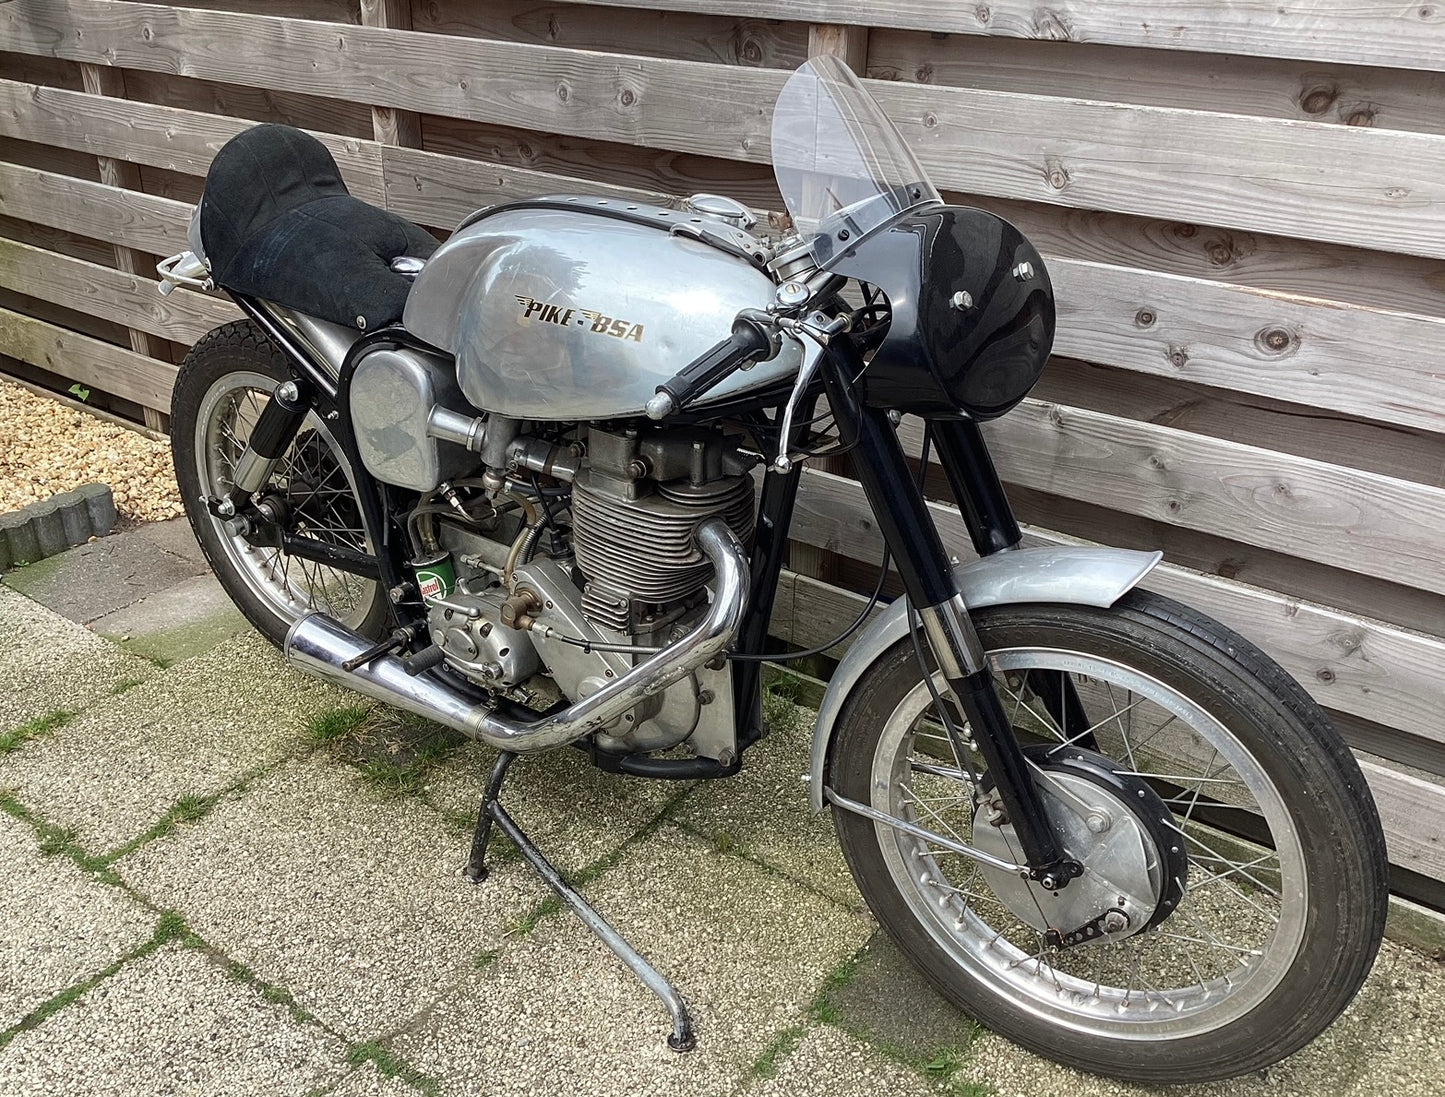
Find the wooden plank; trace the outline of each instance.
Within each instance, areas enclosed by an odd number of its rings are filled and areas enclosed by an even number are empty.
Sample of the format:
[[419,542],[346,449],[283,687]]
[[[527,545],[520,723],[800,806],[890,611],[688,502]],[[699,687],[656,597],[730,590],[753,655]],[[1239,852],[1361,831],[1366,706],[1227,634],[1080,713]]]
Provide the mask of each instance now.
[[1393,770],[1370,761],[1361,760],[1361,767],[1377,803],[1385,833],[1389,862],[1436,879],[1445,879],[1445,786],[1415,775]]
[[182,289],[164,297],[159,294],[153,272],[127,272],[73,258],[12,240],[0,239],[0,287],[45,298],[64,306],[188,345],[193,343],[213,327],[240,317],[239,309],[224,299]]
[[[1325,707],[1354,714],[1437,742],[1445,742],[1445,727],[1439,719],[1440,667],[1445,665],[1445,639],[1394,627],[1229,580],[1165,564],[1153,571],[1144,585],[1201,609],[1250,638],[1290,671]],[[875,559],[883,548],[876,524],[856,482],[806,469],[791,535],[825,548],[864,559]],[[969,557],[969,538],[956,508],[933,501],[928,505],[946,542],[962,558]],[[1028,544],[1076,544],[1080,541],[1032,527],[1025,538]],[[812,637],[809,644],[828,639],[829,634]]]
[[76,89],[83,87],[79,68],[74,63],[52,58],[32,56],[0,50],[0,70],[13,80]]
[[25,243],[97,264],[107,264],[112,261],[113,255],[112,245],[73,233],[11,217],[0,215],[0,236]]
[[[1445,202],[1445,179],[1437,169],[1444,141],[1438,136],[977,90],[874,82],[875,90],[940,185],[985,194],[1148,215],[1196,217],[1242,228],[1435,256],[1445,255],[1445,224],[1432,211]],[[769,110],[785,74],[762,70],[355,27],[102,0],[29,0],[0,7],[0,22],[17,50],[360,100],[379,105],[754,161],[767,159]]]
[[808,29],[804,24],[758,19],[740,19],[723,10],[717,15],[633,8],[625,14],[585,4],[540,2],[533,0],[488,0],[484,5],[465,0],[432,0],[417,4],[412,14],[413,29],[439,34],[468,36],[618,53],[633,53],[674,59],[791,70],[808,57]]
[[872,32],[867,75],[873,78],[1097,100],[1125,99],[1132,103],[1445,134],[1445,82],[1438,74],[1408,69],[1333,65],[1282,59],[1145,49],[1078,43],[994,38],[988,40],[883,29]]
[[1027,400],[1010,414],[984,426],[1000,475],[1007,481],[1260,546],[1349,570],[1445,593],[1445,490],[1103,413]]
[[[254,124],[249,120],[38,86],[0,79],[0,135],[74,149],[123,162],[148,165],[193,176],[205,176],[216,152],[227,140]],[[379,204],[384,201],[379,150],[374,142],[323,133],[315,133],[336,158],[349,189],[359,198]],[[87,65],[90,70],[119,72],[102,66]]]
[[449,229],[463,217],[483,206],[546,194],[581,193],[674,206],[678,200],[671,195],[583,181],[546,172],[503,166],[412,149],[386,147],[381,152],[387,208],[420,224]]
[[[372,109],[373,134],[376,141],[384,145],[420,148],[422,144],[422,130],[420,117],[416,112],[375,105]],[[360,0],[360,18],[363,25],[371,27],[412,30],[411,0]]]
[[167,73],[128,69],[127,90],[132,100],[232,117],[282,123],[317,132],[368,139],[373,137],[371,108],[363,104],[276,89],[259,89]]
[[0,352],[89,387],[121,397],[152,409],[165,410],[169,408],[171,388],[177,368],[102,341],[78,334],[8,310],[0,309]]
[[[1019,521],[1055,530],[1067,536],[1132,549],[1163,551],[1167,560],[1184,568],[1220,576],[1277,592],[1292,599],[1328,606],[1342,614],[1368,617],[1400,627],[1440,636],[1445,615],[1445,596],[1414,588],[1409,575],[1401,575],[1396,582],[1335,568],[1283,552],[1277,552],[1218,536],[1011,484],[1008,495]],[[949,492],[934,490],[932,497],[951,502]]]
[[169,255],[187,248],[186,229],[193,208],[187,204],[78,179],[0,162],[0,214],[72,231],[158,255]]
[[636,191],[686,195],[701,192],[726,194],[758,210],[781,210],[783,206],[769,165],[594,139],[428,115],[423,119],[427,150],[576,179],[582,191],[593,185],[628,187]]
[[1435,4],[1398,4],[1377,0],[1234,0],[1176,0],[1165,7],[1151,0],[1053,0],[1043,7],[1029,0],[991,0],[986,4],[939,4],[931,0],[891,0],[886,5],[870,0],[588,0],[600,6],[732,13],[763,18],[823,21],[956,34],[1138,46],[1163,49],[1307,59],[1438,71],[1445,68],[1445,11]]
[[1369,471],[1434,487],[1445,487],[1445,436],[1393,423],[1384,425],[1294,403],[1054,356],[1031,394],[1036,399],[1106,412],[1127,418],[1248,444],[1266,443],[1271,450]]
[[1433,316],[1445,315],[1445,263],[1437,260],[1244,231],[1185,220],[1158,219],[953,193],[944,196],[955,203],[986,208],[1018,226],[1047,257],[1079,259],[1235,284],[1292,295],[1318,298]]
[[1243,287],[1076,260],[1054,260],[1049,264],[1060,312],[1055,352],[1157,375],[1321,407],[1383,422],[1445,432],[1445,381],[1438,363],[1445,351],[1445,320],[1305,299]]

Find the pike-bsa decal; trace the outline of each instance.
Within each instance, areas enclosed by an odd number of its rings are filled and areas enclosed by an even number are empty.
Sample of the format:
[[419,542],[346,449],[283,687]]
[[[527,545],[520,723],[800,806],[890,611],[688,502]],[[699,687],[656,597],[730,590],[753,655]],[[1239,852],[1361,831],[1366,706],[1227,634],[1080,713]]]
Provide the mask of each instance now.
[[566,327],[580,326],[592,333],[605,334],[616,338],[642,342],[644,326],[626,320],[610,317],[594,310],[565,307],[561,305],[546,303],[516,294],[515,299],[523,309],[523,318]]

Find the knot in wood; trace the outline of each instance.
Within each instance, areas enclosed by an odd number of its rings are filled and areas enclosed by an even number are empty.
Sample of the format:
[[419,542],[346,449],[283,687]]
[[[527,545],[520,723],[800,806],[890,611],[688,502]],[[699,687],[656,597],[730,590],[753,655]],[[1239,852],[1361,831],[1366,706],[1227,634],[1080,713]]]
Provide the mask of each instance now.
[[1321,682],[1327,684],[1334,682],[1336,675],[1330,668],[1322,668],[1316,672],[1315,677]]
[[557,95],[559,101],[566,103],[570,98],[570,87],[565,83],[558,84]]
[[938,124],[938,119],[936,115],[930,112],[923,116],[923,123],[926,128],[935,128]]
[[1179,346],[1171,345],[1168,350],[1167,354],[1167,358],[1171,365],[1177,369],[1183,369],[1189,360],[1187,349]]
[[1055,190],[1062,190],[1070,183],[1070,174],[1062,164],[1056,161],[1051,161],[1046,164],[1046,177],[1048,185]]
[[915,80],[919,83],[931,83],[934,73],[934,69],[931,63],[924,63],[915,70]]
[[1299,101],[1301,109],[1308,114],[1317,115],[1325,113],[1334,103],[1338,97],[1339,89],[1332,85],[1319,85],[1303,89]]
[[1365,105],[1350,112],[1344,119],[1345,125],[1363,127],[1374,126],[1377,112],[1373,106]]
[[1256,345],[1263,353],[1278,355],[1289,352],[1296,348],[1297,342],[1290,332],[1283,328],[1276,327],[1261,330],[1256,337]]
[[991,9],[986,5],[981,4],[975,7],[974,12],[976,18],[979,23],[987,25],[991,18]]
[[1178,223],[1173,228],[1173,232],[1175,236],[1181,239],[1190,239],[1196,235],[1198,231],[1197,226],[1189,223]]
[[1146,328],[1151,326],[1156,322],[1157,318],[1156,313],[1149,309],[1145,308],[1137,311],[1135,317],[1135,322],[1137,326]]
[[634,105],[636,101],[636,96],[635,92],[628,88],[623,88],[619,96],[620,103],[625,107],[630,107]]
[[737,52],[739,61],[750,66],[759,66],[763,63],[764,55],[762,46],[756,37],[746,36],[741,42]]
[[1234,256],[1232,250],[1225,242],[1216,240],[1206,245],[1206,253],[1211,263],[1217,266],[1225,266],[1232,262]]

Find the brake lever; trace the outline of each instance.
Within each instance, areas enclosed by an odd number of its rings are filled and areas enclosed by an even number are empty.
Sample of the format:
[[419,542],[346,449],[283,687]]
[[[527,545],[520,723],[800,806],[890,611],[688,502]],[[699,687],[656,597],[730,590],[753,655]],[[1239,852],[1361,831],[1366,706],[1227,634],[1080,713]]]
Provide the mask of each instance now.
[[803,358],[788,400],[785,406],[779,434],[779,454],[769,466],[770,471],[785,473],[791,471],[797,461],[806,459],[806,454],[788,454],[786,450],[796,410],[817,369],[830,340],[836,335],[848,330],[851,325],[847,316],[830,317],[816,311],[800,319],[778,317],[775,321],[780,329],[803,345]]

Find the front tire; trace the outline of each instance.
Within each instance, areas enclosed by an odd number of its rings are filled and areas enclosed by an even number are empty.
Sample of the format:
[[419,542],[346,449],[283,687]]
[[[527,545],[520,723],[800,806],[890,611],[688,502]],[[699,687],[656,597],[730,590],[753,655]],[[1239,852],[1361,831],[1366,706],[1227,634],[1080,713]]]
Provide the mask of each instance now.
[[[835,819],[848,863],[871,909],[902,950],[958,1007],[1019,1044],[1073,1067],[1126,1079],[1153,1083],[1226,1078],[1273,1063],[1310,1042],[1344,1009],[1367,975],[1379,945],[1386,909],[1386,853],[1378,816],[1358,766],[1322,713],[1292,679],[1252,645],[1212,620],[1156,595],[1135,591],[1110,609],[1046,605],[993,607],[973,614],[1003,700],[1022,741],[1058,749],[1066,738],[1038,688],[1041,674],[1070,678],[1089,718],[1093,749],[1113,759],[1121,773],[1143,776],[1166,803],[1189,858],[1187,882],[1179,906],[1156,926],[1106,944],[1051,948],[1040,931],[1020,918],[1019,884],[1002,899],[973,862],[924,839],[835,807]],[[854,688],[834,735],[828,782],[839,794],[967,845],[992,822],[972,809],[971,787],[938,758],[954,759],[909,639],[886,651]]]
[[[179,369],[172,396],[172,443],[177,478],[188,520],[215,575],[231,599],[259,631],[279,647],[293,622],[312,611],[326,612],[362,635],[379,636],[389,609],[380,583],[253,544],[228,530],[208,511],[203,498],[224,495],[232,486],[231,474],[274,387],[291,378],[286,358],[249,319],[214,328],[195,345]],[[312,411],[259,494],[272,494],[284,504],[288,529],[356,551],[369,552],[357,501],[355,476],[325,418]]]

